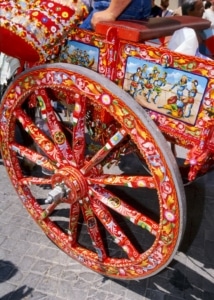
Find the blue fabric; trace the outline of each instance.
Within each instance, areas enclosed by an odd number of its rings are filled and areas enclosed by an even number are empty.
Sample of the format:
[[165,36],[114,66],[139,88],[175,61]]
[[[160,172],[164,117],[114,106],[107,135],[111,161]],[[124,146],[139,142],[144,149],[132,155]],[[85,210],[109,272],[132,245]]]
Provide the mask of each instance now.
[[[118,20],[139,20],[146,19],[149,17],[151,10],[151,0],[133,0],[129,5],[122,13],[118,18]],[[91,12],[88,17],[84,20],[80,27],[81,28],[92,30],[91,24],[91,20],[94,13],[100,11],[107,9],[111,1],[112,0],[103,0],[105,1],[94,0],[93,7],[93,8]]]

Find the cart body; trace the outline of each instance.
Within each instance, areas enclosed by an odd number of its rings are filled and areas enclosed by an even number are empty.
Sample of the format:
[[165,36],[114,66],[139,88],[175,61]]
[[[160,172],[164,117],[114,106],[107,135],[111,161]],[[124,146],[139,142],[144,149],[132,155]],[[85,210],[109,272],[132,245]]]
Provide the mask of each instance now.
[[[180,244],[184,232],[186,219],[185,194],[176,158],[175,144],[188,150],[183,165],[188,167],[188,181],[212,169],[214,157],[214,62],[205,58],[182,54],[169,50],[166,46],[166,36],[170,36],[176,30],[186,26],[201,30],[209,27],[209,22],[176,17],[154,22],[119,22],[99,24],[94,33],[71,26],[85,16],[85,7],[74,0],[72,6],[65,0],[37,1],[38,7],[26,1],[9,1],[10,9],[7,1],[1,1],[1,51],[19,60],[17,73],[3,95],[0,112],[1,152],[9,177],[23,204],[33,218],[49,238],[66,253],[89,268],[104,275],[120,279],[136,279],[149,277],[159,272],[171,262]],[[10,44],[21,46],[13,49]]]

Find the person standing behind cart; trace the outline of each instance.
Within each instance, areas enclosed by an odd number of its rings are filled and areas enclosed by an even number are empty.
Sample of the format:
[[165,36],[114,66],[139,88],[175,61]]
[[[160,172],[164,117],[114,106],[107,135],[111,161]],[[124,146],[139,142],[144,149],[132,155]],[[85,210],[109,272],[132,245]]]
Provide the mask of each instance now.
[[122,1],[114,0],[92,0],[92,4],[90,8],[90,12],[88,16],[79,27],[85,29],[91,30],[95,29],[97,23],[104,21],[115,21],[116,19],[121,20],[141,20],[146,19],[149,17],[151,10],[151,0],[120,0]]
[[201,0],[183,0],[182,3],[181,7],[180,5],[175,11],[174,9],[174,14],[175,16],[180,15],[194,16],[198,17],[202,17],[204,12],[204,8],[203,1]]
[[203,18],[202,17],[205,9],[204,8],[203,1],[201,0],[186,0],[181,4],[182,15],[185,15],[199,17]]
[[150,15],[149,17],[151,18],[162,17],[162,8],[160,6],[156,5],[155,0],[151,0],[151,10]]
[[211,5],[212,5],[210,1],[203,1],[203,3],[205,10],[211,7]]
[[214,28],[214,0],[211,0],[210,3],[211,6],[209,8],[205,9],[203,16],[203,18],[209,20],[211,23],[211,27]]
[[161,0],[160,6],[162,10],[162,15],[160,16],[164,17],[168,17],[173,15],[174,14],[173,10],[172,10],[168,8],[169,6],[169,0]]

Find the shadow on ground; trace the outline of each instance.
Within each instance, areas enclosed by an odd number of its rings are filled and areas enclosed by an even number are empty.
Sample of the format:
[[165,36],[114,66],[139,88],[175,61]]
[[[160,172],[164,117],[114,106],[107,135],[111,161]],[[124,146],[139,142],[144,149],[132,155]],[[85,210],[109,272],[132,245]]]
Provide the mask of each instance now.
[[[0,284],[10,279],[14,276],[15,276],[18,271],[18,268],[12,263],[10,261],[0,260]],[[27,288],[26,284],[15,290],[6,294],[2,297],[1,296],[1,300],[19,300],[24,299],[24,298],[32,293],[33,289],[28,287]]]

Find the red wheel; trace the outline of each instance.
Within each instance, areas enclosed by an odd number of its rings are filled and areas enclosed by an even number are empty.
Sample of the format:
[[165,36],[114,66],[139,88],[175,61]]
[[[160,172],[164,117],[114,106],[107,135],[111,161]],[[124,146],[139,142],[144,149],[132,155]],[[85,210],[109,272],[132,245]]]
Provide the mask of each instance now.
[[[20,74],[4,94],[0,116],[2,156],[10,178],[23,204],[48,237],[59,247],[70,256],[91,269],[104,275],[120,279],[132,279],[145,278],[155,274],[164,268],[173,258],[181,239],[185,223],[185,196],[177,166],[165,140],[153,122],[139,105],[127,94],[113,83],[100,75],[84,68],[63,64],[54,64],[37,67]],[[63,112],[66,108],[66,118]]]

